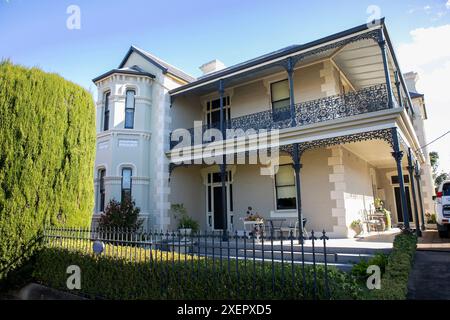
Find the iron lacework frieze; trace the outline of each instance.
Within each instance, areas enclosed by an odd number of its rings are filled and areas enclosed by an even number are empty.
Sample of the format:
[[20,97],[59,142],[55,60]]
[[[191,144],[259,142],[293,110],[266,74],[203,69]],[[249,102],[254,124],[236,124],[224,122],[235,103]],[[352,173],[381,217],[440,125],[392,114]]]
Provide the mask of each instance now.
[[[374,86],[365,88],[355,92],[351,92],[346,94],[333,96],[296,104],[294,109],[295,113],[296,126],[301,126],[354,116],[362,114],[384,110],[389,108],[388,103],[388,95],[385,83]],[[275,110],[268,110],[231,119],[225,122],[225,128],[235,130],[232,134],[227,136],[227,139],[243,136],[250,130],[257,131],[263,129],[268,131],[276,129],[284,129],[292,126],[292,120],[289,106],[283,108],[279,108]],[[190,143],[194,146],[194,131],[201,136],[200,140],[204,143],[209,143],[212,141],[204,137],[206,130],[214,128],[219,129],[219,123],[209,124],[201,127],[189,129],[191,139]],[[181,141],[171,141],[171,150]]]
[[[306,142],[298,143],[299,158],[305,151],[309,150],[328,147],[349,143],[373,140],[381,140],[386,141],[393,149],[393,134],[398,134],[396,130],[392,130],[392,128],[387,128],[389,129],[384,129],[347,135],[329,138],[310,141]],[[289,144],[287,145],[283,145],[279,147],[279,151],[288,153],[294,159],[294,144]],[[170,163],[169,168],[170,175],[174,169],[178,167],[188,167],[189,164],[182,163],[180,164]],[[248,150],[244,153],[248,156]]]
[[[383,140],[389,143],[390,146],[393,147],[392,130],[390,129],[382,129],[380,130],[357,133],[358,134],[347,135],[317,140],[299,143],[298,148],[299,156],[301,156],[304,152],[308,150],[329,147],[349,143],[372,140]],[[294,154],[294,147],[293,143],[292,144],[280,146],[280,150],[289,153],[293,158]]]

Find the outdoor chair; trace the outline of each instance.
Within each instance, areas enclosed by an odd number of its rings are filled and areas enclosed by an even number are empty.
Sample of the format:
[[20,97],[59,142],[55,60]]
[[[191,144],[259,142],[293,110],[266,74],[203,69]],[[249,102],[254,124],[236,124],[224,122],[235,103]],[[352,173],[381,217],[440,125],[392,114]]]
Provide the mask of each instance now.
[[[282,228],[282,231],[286,231],[289,233],[288,236],[289,238],[290,236],[291,230],[292,232],[293,237],[297,238],[298,237],[299,227],[298,218],[294,224],[291,223],[289,227],[287,228]],[[308,239],[309,239],[309,235],[306,228],[307,219],[305,218],[303,218],[303,236]]]
[[363,223],[366,224],[367,228],[367,232],[375,231],[380,233],[380,229],[384,231],[384,221],[381,220],[378,216],[374,216],[374,214],[365,210],[363,212],[364,216],[364,220]]
[[277,234],[281,235],[284,229],[283,227],[283,223],[287,220],[285,219],[267,219],[268,225],[268,236],[275,238],[277,238]]

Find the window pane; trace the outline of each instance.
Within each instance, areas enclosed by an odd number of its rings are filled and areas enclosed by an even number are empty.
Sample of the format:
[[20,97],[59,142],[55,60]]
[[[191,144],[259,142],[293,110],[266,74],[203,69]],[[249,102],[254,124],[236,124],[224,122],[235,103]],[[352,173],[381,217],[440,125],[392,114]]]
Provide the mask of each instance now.
[[296,195],[295,197],[296,192],[295,187],[291,186],[287,187],[281,187],[277,188],[277,209],[280,210],[296,209]]
[[277,195],[278,199],[296,198],[296,190],[295,186],[283,186],[277,188]]
[[122,189],[131,189],[131,184],[132,170],[128,168],[124,168],[122,171]]
[[108,130],[109,128],[109,110],[106,110],[104,114],[104,131]]
[[278,102],[273,102],[272,105],[273,109],[278,109],[288,107],[290,104],[290,99],[285,99],[287,100],[276,101]]
[[276,180],[276,186],[296,185],[295,184],[295,182],[294,171],[291,165],[282,165],[284,166],[280,166],[275,178]]
[[443,196],[450,196],[450,183],[447,183],[443,185]]
[[271,84],[272,100],[272,102],[289,99],[290,96],[289,91],[289,87],[288,80],[283,80],[285,81],[276,82]]
[[108,130],[109,128],[109,106],[110,92],[106,92],[104,98],[104,120],[103,127],[104,131]]
[[134,110],[135,100],[135,91],[131,90],[128,90],[126,93],[126,108],[133,108]]
[[110,96],[110,92],[107,92],[105,95],[104,99],[104,103],[105,111],[109,109],[109,102]]
[[100,190],[104,190],[104,184],[105,170],[100,170],[99,172],[100,186]]
[[125,113],[125,128],[133,128],[134,124],[134,110],[132,109],[127,109]]
[[212,107],[213,111],[215,109],[220,109],[220,99],[215,99],[217,100],[213,100],[212,103]]

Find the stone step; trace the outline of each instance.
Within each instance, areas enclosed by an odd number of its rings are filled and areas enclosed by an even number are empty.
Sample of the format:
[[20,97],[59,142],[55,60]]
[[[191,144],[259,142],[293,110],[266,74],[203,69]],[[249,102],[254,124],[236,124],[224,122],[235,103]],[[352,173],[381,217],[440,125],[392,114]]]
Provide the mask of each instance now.
[[[305,261],[311,261],[315,260],[322,263],[325,262],[325,254],[321,252],[315,252],[315,257],[312,251],[304,251],[303,256],[301,251],[282,250],[284,251],[273,249],[273,259],[279,261],[283,258],[285,262],[296,261],[302,261],[302,255]],[[368,260],[374,256],[373,254],[353,253],[327,253],[326,256],[327,263],[357,263],[364,259],[364,260]],[[237,257],[246,258],[250,260],[253,259],[253,249],[238,249],[236,254],[236,250],[234,247],[228,254],[228,249],[222,249],[222,257],[227,257],[229,253],[231,257]],[[220,248],[211,248],[197,248],[193,251],[198,254],[206,254],[220,259]],[[264,260],[272,260],[272,250],[266,247],[264,251],[255,248],[255,258],[262,258],[264,252]]]
[[[331,267],[335,267],[341,270],[346,272],[350,272],[353,267],[353,263],[333,262],[327,262],[327,266]],[[219,256],[210,254],[200,253],[199,256],[205,257],[219,259]],[[305,256],[304,264],[308,266],[314,265],[312,260],[308,261]],[[293,261],[294,265],[298,265],[302,264],[301,258]],[[292,260],[286,260],[285,258],[284,262],[286,263],[286,268],[288,268]],[[326,265],[322,262],[316,259],[316,265],[321,266]],[[262,262],[262,254],[260,258],[255,256],[255,262]],[[252,263],[254,257],[247,257],[248,263]],[[271,263],[272,260],[265,258],[264,263]],[[274,262],[281,263],[281,259],[276,259],[274,256]],[[244,256],[238,256],[237,259],[242,260],[244,259]],[[235,255],[230,255],[230,259],[235,259]]]

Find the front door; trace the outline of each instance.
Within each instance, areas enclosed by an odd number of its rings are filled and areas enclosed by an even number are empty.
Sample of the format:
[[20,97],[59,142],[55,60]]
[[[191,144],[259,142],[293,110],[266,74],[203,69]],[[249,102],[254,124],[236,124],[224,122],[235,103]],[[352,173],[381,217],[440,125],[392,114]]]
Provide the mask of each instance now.
[[226,225],[224,225],[224,221],[226,224],[226,220],[224,220],[223,212],[223,208],[222,203],[223,205],[222,196],[222,187],[220,186],[214,186],[213,189],[213,193],[214,213],[213,211],[214,220],[213,218],[214,224],[214,229],[217,230],[223,230]]
[[[397,212],[398,222],[404,222],[404,221],[402,213],[402,209],[400,197],[401,197],[400,192],[400,187],[394,187],[395,196],[396,208]],[[413,218],[411,204],[411,198],[409,186],[405,186],[405,190],[408,210],[409,222],[413,222]]]

